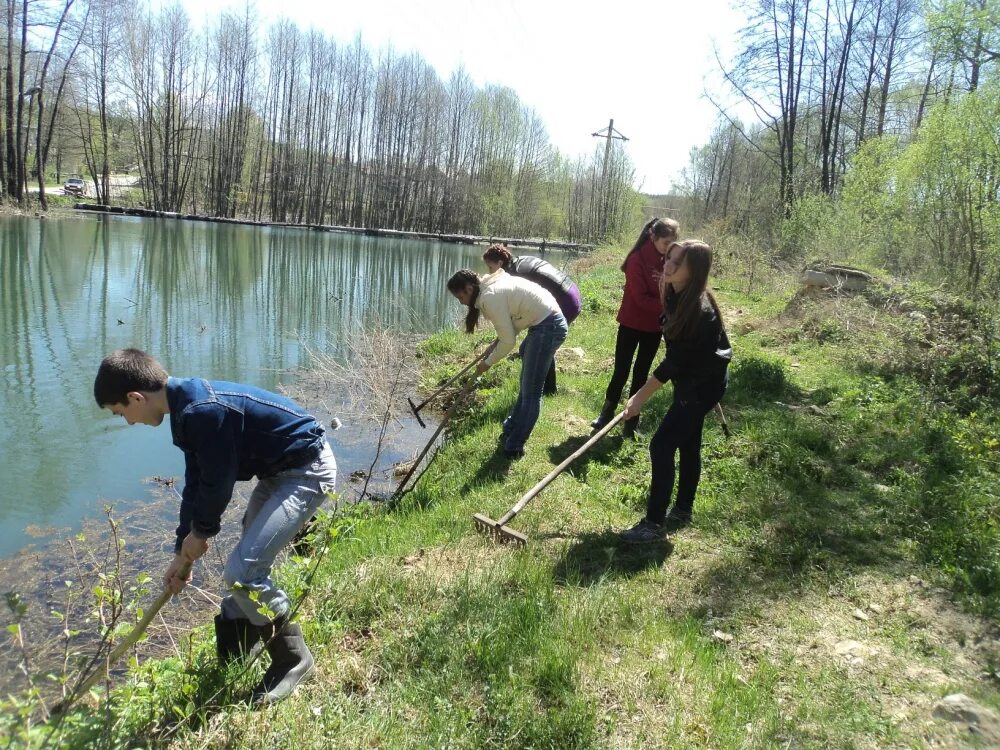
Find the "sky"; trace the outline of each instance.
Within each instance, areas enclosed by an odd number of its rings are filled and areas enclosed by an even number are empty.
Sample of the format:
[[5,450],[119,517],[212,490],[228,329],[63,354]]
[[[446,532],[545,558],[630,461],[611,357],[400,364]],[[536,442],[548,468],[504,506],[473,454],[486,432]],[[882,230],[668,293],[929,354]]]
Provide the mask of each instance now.
[[[717,110],[702,94],[706,86],[715,91],[720,88],[714,49],[718,46],[725,60],[731,56],[742,17],[730,8],[731,0],[615,0],[603,3],[563,0],[357,0],[347,3],[318,0],[251,0],[262,27],[285,17],[304,29],[313,28],[348,43],[358,34],[373,52],[390,45],[398,52],[418,51],[445,80],[462,65],[478,85],[495,84],[512,87],[522,103],[535,109],[546,125],[551,144],[570,157],[589,154],[600,140],[592,135],[613,120],[615,129],[630,139],[624,144],[636,167],[636,184],[644,193],[667,193],[687,164],[690,148],[705,144],[716,121]],[[196,27],[209,23],[228,8],[242,10],[244,0],[181,0]]]

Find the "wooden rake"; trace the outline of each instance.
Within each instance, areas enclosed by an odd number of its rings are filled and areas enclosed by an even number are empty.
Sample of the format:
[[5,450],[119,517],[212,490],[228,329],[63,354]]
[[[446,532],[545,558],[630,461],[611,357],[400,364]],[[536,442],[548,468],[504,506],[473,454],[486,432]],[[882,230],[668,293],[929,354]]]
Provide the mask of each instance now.
[[[146,609],[142,618],[129,633],[109,655],[102,666],[94,669],[67,697],[53,706],[50,713],[54,715],[63,713],[92,688],[96,683],[107,675],[111,669],[121,658],[142,636],[154,618],[173,595],[166,587],[156,600]],[[185,578],[190,571],[192,565],[188,564],[179,571],[179,578]]]
[[472,377],[466,383],[442,418],[437,428],[428,441],[391,497],[390,502],[401,496],[404,488],[441,433],[465,400],[465,396],[476,386],[477,378]]
[[512,543],[520,546],[527,543],[527,535],[506,526],[523,508],[575,460],[582,455],[623,420],[624,411],[616,416],[582,445],[518,500],[515,504],[498,522],[480,513],[473,514],[474,525],[478,531],[502,543]]
[[426,425],[420,416],[419,411],[436,398],[450,386],[467,372],[486,358],[498,346],[495,340],[483,353],[479,355],[459,372],[447,381],[437,390],[425,399],[419,405],[415,405],[410,397],[406,398],[413,414],[422,428],[426,428]]
[[[507,527],[508,523],[537,495],[575,460],[585,453],[624,418],[624,411],[616,416],[523,496],[518,501],[498,522],[483,514],[477,513],[473,515],[474,525],[479,532],[489,536],[502,543],[512,543],[520,546],[526,544],[527,536],[517,530]],[[717,403],[714,408],[720,420],[726,438],[731,437],[731,431],[720,404]]]

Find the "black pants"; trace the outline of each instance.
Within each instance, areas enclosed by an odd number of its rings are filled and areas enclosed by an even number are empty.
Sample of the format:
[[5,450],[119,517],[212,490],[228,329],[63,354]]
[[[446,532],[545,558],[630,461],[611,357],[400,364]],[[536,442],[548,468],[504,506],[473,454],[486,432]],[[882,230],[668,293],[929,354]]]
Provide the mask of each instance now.
[[[620,324],[616,338],[614,369],[610,383],[606,391],[606,400],[617,404],[620,400],[631,368],[632,372],[632,382],[629,395],[634,395],[647,381],[652,363],[658,349],[662,336],[661,332],[643,332]],[[635,360],[633,365],[633,355]]]
[[701,472],[701,446],[705,416],[719,401],[726,390],[724,385],[717,388],[706,389],[701,393],[684,394],[679,398],[675,392],[674,401],[663,418],[650,443],[651,473],[646,519],[654,523],[662,523],[666,516],[673,490],[675,474],[675,455],[679,453],[677,492],[675,507],[678,512],[691,512]]

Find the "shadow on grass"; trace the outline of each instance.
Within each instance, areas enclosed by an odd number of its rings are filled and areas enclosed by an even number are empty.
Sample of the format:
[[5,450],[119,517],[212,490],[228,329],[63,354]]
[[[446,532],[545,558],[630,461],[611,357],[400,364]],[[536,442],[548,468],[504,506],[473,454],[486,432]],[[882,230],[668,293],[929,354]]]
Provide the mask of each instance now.
[[674,550],[670,540],[649,544],[630,544],[622,541],[618,532],[606,530],[601,532],[583,534],[577,537],[577,541],[568,548],[554,570],[554,577],[558,585],[588,587],[599,583],[606,578],[631,578],[649,569],[661,567]]
[[[607,464],[622,447],[624,440],[620,432],[613,432],[605,436],[580,456],[571,464],[574,474],[582,479],[586,478],[587,467],[592,460],[602,464]],[[555,467],[559,465],[580,448],[590,439],[591,435],[567,437],[563,442],[553,445],[548,448],[549,459]]]
[[505,455],[502,447],[498,442],[493,453],[489,455],[487,459],[481,463],[476,473],[467,480],[461,487],[461,493],[469,492],[477,489],[481,489],[483,485],[500,482],[509,474],[513,460]]
[[[859,572],[869,570],[897,578],[917,562],[939,567],[950,558],[970,570],[980,570],[985,560],[979,549],[981,534],[959,499],[962,470],[934,430],[906,413],[895,416],[883,409],[880,420],[847,414],[818,415],[765,402],[746,407],[743,417],[750,440],[743,440],[737,460],[710,468],[713,481],[730,495],[709,513],[700,514],[699,525],[706,524],[714,535],[733,539],[729,552],[707,559],[691,588],[711,592],[710,602],[693,602],[694,610],[709,604],[716,613],[738,610],[749,603],[791,599],[808,590],[822,592],[843,585]],[[985,599],[981,607],[988,611],[997,602],[997,576],[991,572],[966,587],[959,571],[953,574],[957,586]]]

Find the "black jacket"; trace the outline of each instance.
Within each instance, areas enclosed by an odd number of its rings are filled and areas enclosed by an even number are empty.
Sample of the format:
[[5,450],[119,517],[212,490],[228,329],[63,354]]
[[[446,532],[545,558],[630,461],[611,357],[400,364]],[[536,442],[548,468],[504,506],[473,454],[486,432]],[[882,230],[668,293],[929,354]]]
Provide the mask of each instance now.
[[[700,392],[720,388],[726,383],[727,368],[732,358],[732,349],[722,322],[707,297],[703,295],[699,319],[691,336],[683,339],[669,340],[664,333],[666,356],[653,373],[654,377],[661,382],[673,381],[676,393]],[[661,320],[665,324],[666,319],[676,311],[677,297],[668,300],[666,313]]]
[[555,296],[570,294],[570,290],[574,285],[567,275],[547,261],[533,256],[520,256],[513,259],[505,268],[508,273],[526,278],[542,286]]

